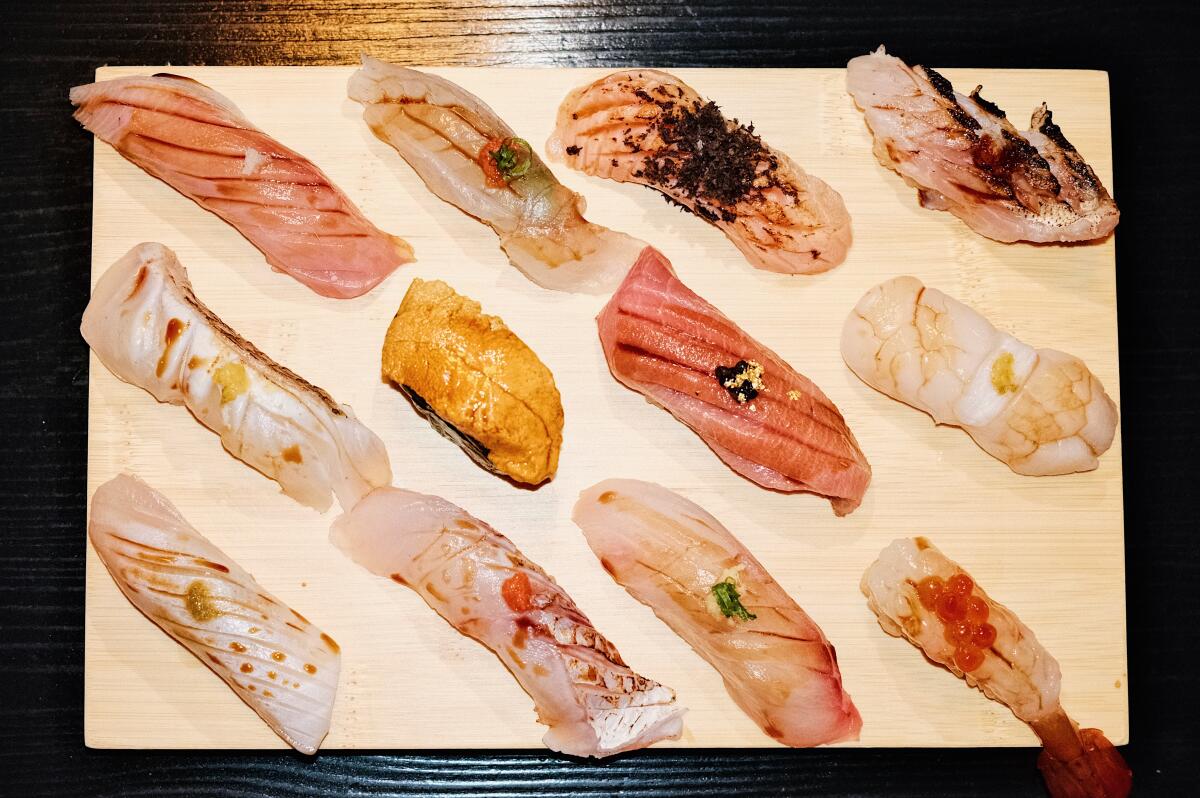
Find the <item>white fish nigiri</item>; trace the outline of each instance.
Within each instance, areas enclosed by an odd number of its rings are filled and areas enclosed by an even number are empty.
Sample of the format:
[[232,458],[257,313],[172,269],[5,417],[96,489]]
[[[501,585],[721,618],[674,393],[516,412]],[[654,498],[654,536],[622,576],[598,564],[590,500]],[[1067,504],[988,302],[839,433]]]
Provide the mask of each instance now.
[[122,593],[136,608],[210,668],[288,744],[306,754],[314,754],[329,730],[340,668],[340,648],[333,639],[260,586],[252,576],[195,530],[166,498],[135,477],[122,474],[99,487],[92,498],[88,534],[94,548]]
[[1055,475],[1096,469],[1099,457],[1111,446],[1118,419],[1117,409],[1100,382],[1079,359],[1053,349],[1035,349],[996,328],[978,312],[912,277],[904,276],[884,282],[864,294],[845,322],[841,341],[842,357],[853,372],[870,386],[931,415],[937,424],[961,426],[985,451],[1009,465],[1014,472],[1026,475]]
[[1028,724],[1044,744],[1038,764],[1053,798],[1123,798],[1130,792],[1131,774],[1124,760],[1098,728],[1080,729],[1063,710],[1059,699],[1061,680],[1060,665],[1011,609],[993,600],[963,569],[922,537],[895,540],[864,573],[860,587],[884,632],[904,638],[921,650],[925,656],[1012,710],[1015,716]]
[[539,721],[550,727],[543,739],[548,748],[572,755],[601,757],[680,737],[684,710],[676,704],[674,691],[634,672],[622,660],[616,648],[596,630],[563,589],[537,565],[527,560],[511,541],[465,511],[439,497],[388,487],[374,491],[332,525],[331,540],[351,559],[373,573],[411,587],[453,627],[492,649],[534,701]]
[[644,604],[721,674],[731,698],[764,732],[785,745],[801,747],[857,739],[863,721],[844,688],[834,649],[817,625],[782,588],[751,553],[720,522],[698,505],[659,485],[636,480],[611,478],[582,491],[572,516],[606,571],[636,599]]
[[98,280],[80,326],[82,335],[105,366],[121,379],[149,391],[158,401],[185,406],[201,423],[221,436],[223,446],[236,457],[279,483],[286,495],[321,512],[329,508],[334,492],[343,507],[349,507],[373,488],[391,483],[391,468],[384,445],[377,436],[357,420],[349,408],[270,359],[213,314],[195,297],[186,273],[173,252],[159,243],[142,243],[116,263]]
[[349,80],[348,97],[364,105],[364,119],[378,138],[394,147],[434,194],[493,228],[511,262],[534,282],[548,289],[603,294],[614,289],[646,244],[630,236],[587,221],[582,215],[586,208],[585,198],[562,185],[529,145],[482,100],[446,78],[364,57],[362,67]]

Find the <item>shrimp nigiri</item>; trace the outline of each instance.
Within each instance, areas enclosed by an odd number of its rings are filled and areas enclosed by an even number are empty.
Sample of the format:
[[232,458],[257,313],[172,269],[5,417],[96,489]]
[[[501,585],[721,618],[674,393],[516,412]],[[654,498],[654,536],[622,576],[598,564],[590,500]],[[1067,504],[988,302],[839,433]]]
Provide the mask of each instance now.
[[658,70],[638,69],[614,73],[569,93],[559,108],[556,129],[546,145],[549,156],[589,175],[642,184],[660,191],[666,198],[721,229],[754,267],[782,273],[816,273],[835,267],[845,259],[851,239],[850,218],[840,195],[823,181],[808,174],[785,154],[767,145],[748,127],[724,117],[717,106],[675,76]]
[[210,668],[286,742],[303,753],[314,754],[329,730],[340,668],[340,648],[333,639],[260,586],[252,576],[195,530],[166,498],[135,477],[121,475],[100,486],[92,497],[88,534],[95,550],[120,590],[136,608]]
[[1116,406],[1100,383],[1081,360],[1053,349],[1034,349],[998,329],[976,311],[906,275],[881,283],[863,296],[845,322],[841,343],[843,359],[855,374],[873,388],[930,414],[936,423],[961,426],[985,451],[1009,465],[1014,472],[1026,475],[1055,475],[1096,469],[1099,458],[1112,444],[1118,419]]
[[232,225],[266,256],[268,263],[324,296],[349,299],[368,292],[400,265],[413,260],[411,247],[402,239],[380,231],[316,165],[252,125],[230,100],[193,79],[167,74],[114,79],[72,88],[69,99],[76,107],[75,118],[118,153]]
[[1007,706],[1038,735],[1045,747],[1037,762],[1053,798],[1124,798],[1131,789],[1131,773],[1121,756],[1099,729],[1080,729],[1064,712],[1059,700],[1061,674],[1059,665],[1010,609],[992,600],[959,565],[948,559],[925,538],[895,540],[866,571],[860,586],[885,633],[909,640],[927,656],[991,698]]
[[677,705],[674,691],[629,669],[614,646],[598,632],[563,589],[538,566],[530,561],[503,535],[444,499],[389,487],[376,490],[333,524],[330,539],[351,559],[373,573],[411,587],[452,626],[491,649],[533,699],[539,722],[551,727],[542,740],[550,749],[577,756],[606,756],[681,736],[683,709]]
[[185,406],[202,424],[220,435],[223,446],[234,456],[278,482],[285,494],[322,512],[332,504],[331,491],[346,508],[375,487],[391,483],[391,467],[383,441],[356,419],[349,407],[337,404],[327,393],[278,364],[232,330],[196,298],[184,268],[171,250],[158,243],[144,243],[132,249],[99,279],[83,315],[81,333],[101,362],[121,380],[145,389],[161,402]]
[[843,686],[834,649],[817,625],[778,584],[745,546],[703,508],[654,483],[612,478],[583,491],[572,516],[606,571],[636,599],[644,604],[722,675],[727,691],[742,710],[771,737],[786,745],[804,747],[857,738],[863,721]]
[[434,194],[493,228],[511,262],[534,282],[549,289],[604,294],[618,283],[646,244],[627,235],[587,221],[582,215],[587,205],[583,197],[562,185],[527,143],[481,99],[445,78],[364,57],[362,67],[349,79],[349,97],[364,105],[364,119],[378,138],[394,147]]

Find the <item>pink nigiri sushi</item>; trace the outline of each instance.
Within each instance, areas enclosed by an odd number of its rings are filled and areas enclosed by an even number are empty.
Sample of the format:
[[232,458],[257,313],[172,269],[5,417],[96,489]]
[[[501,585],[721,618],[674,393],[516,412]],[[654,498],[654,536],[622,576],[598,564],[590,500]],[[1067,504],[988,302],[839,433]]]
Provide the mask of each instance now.
[[229,223],[264,254],[269,264],[325,296],[350,299],[369,291],[399,266],[413,260],[411,247],[403,240],[378,230],[315,164],[253,126],[228,99],[193,79],[167,74],[114,79],[75,87],[69,92],[78,122],[129,160]]
[[951,212],[980,234],[998,241],[1067,242],[1104,238],[1120,220],[1118,208],[1096,174],[1062,132],[1044,103],[1032,113],[1031,129],[1020,133],[997,105],[980,96],[980,86],[967,96],[957,92],[946,78],[929,67],[911,67],[880,49],[851,60],[847,68],[847,89],[863,112],[875,140],[874,151],[881,163],[899,173],[918,193],[922,206]]
[[818,626],[794,601],[755,558],[718,520],[694,503],[658,485],[635,480],[608,479],[582,492],[572,515],[605,570],[636,599],[651,608],[655,614],[721,674],[731,698],[765,733],[785,745],[803,747],[856,739],[863,721],[843,686],[835,651]]
[[136,477],[121,475],[100,486],[92,497],[88,534],[95,550],[119,589],[136,608],[212,670],[288,744],[305,754],[314,754],[329,731],[340,668],[340,648],[332,638],[258,584],[253,577],[194,529],[168,500]]
[[539,721],[550,727],[543,740],[550,749],[573,755],[601,757],[680,737],[684,710],[676,704],[674,691],[634,672],[623,661],[616,648],[598,632],[561,587],[501,534],[444,499],[389,487],[376,490],[333,524],[330,539],[351,559],[373,573],[411,587],[453,627],[492,649],[534,701]]
[[819,388],[682,283],[662,254],[649,246],[597,318],[599,334],[608,365],[614,377],[687,424],[729,466],[743,476],[767,488],[785,492],[812,492],[829,498],[838,516],[853,511],[860,503],[871,478],[871,468],[838,409]]

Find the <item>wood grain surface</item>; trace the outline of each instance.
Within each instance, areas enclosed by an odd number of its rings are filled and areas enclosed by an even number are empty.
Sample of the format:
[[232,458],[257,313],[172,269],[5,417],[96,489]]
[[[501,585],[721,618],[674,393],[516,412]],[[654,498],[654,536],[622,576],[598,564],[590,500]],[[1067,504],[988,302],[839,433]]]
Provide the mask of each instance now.
[[568,761],[544,753],[324,754],[312,762],[285,752],[100,752],[83,747],[83,620],[87,351],[76,330],[89,291],[92,142],[70,118],[64,93],[106,63],[245,64],[348,64],[366,47],[381,57],[408,63],[714,66],[835,67],[880,42],[912,62],[1018,68],[1088,68],[1108,71],[1112,90],[1114,171],[1123,218],[1116,243],[1125,471],[1127,605],[1132,743],[1123,750],[1136,775],[1135,795],[1188,795],[1197,736],[1189,664],[1200,651],[1193,631],[1200,622],[1194,522],[1199,510],[1191,463],[1200,435],[1196,405],[1200,330],[1194,323],[1200,278],[1192,262],[1200,240],[1190,197],[1200,176],[1200,134],[1188,106],[1200,60],[1191,38],[1200,21],[1195,4],[1179,2],[1063,3],[838,3],[457,3],[263,0],[233,4],[133,0],[119,4],[47,2],[11,8],[0,31],[0,106],[3,125],[0,171],[10,189],[0,196],[0,227],[11,246],[0,301],[0,409],[4,424],[0,477],[6,539],[0,551],[0,758],[4,790],[20,796],[332,795],[809,795],[988,796],[1045,795],[1029,749],[651,750],[600,764]]
[[[858,587],[863,570],[893,538],[925,533],[1024,619],[1063,666],[1063,704],[1083,724],[1104,729],[1118,745],[1127,741],[1120,437],[1093,473],[1041,479],[1018,476],[979,449],[970,438],[868,388],[847,369],[838,350],[842,323],[860,296],[880,281],[908,272],[966,302],[1021,339],[1081,356],[1119,402],[1113,240],[1066,248],[1003,245],[978,236],[951,215],[923,210],[911,188],[875,161],[867,128],[844,88],[845,70],[676,70],[677,75],[841,191],[853,219],[855,241],[845,264],[819,277],[776,275],[752,269],[721,232],[668,204],[655,192],[556,169],[561,179],[588,199],[588,218],[651,242],[673,260],[682,280],[821,386],[840,408],[873,465],[873,481],[861,509],[841,520],[816,496],[768,492],[733,473],[688,429],[610,377],[593,321],[605,298],[546,291],[511,267],[490,230],[434,196],[391,148],[377,141],[344,91],[351,68],[196,67],[178,70],[228,96],[258,126],[314,160],[378,225],[409,240],[418,258],[364,298],[327,300],[276,271],[234,230],[97,141],[94,172],[93,278],[142,240],[160,241],[178,252],[202,301],[255,345],[350,406],[388,445],[396,485],[447,497],[498,528],[557,579],[638,671],[675,687],[688,713],[681,745],[696,747],[776,746],[729,700],[717,673],[605,575],[569,516],[579,491],[609,476],[655,480],[703,505],[727,524],[820,624],[837,647],[844,681],[865,719],[860,744],[870,746],[1030,745],[1037,738],[1006,709],[928,664],[916,649],[881,632]],[[339,640],[344,669],[327,748],[538,748],[543,732],[527,698],[488,650],[452,630],[413,593],[345,561],[326,540],[334,510],[321,516],[280,495],[278,486],[231,457],[189,414],[118,380],[94,358],[90,369],[89,490],[123,471],[136,474],[170,497],[187,519],[273,591]],[[567,418],[558,476],[538,490],[520,489],[483,471],[436,433],[378,373],[383,334],[413,276],[443,279],[507,322],[553,371]],[[85,742],[96,747],[260,748],[285,745],[202,664],[138,615],[90,552],[86,593]],[[952,70],[946,76],[962,85],[979,83],[1016,118],[1046,97],[1104,183],[1111,185],[1107,79],[1101,72]],[[479,96],[537,147],[549,137],[560,99],[604,70],[437,69]],[[97,79],[161,72],[157,67],[99,69]],[[129,690],[159,699],[130,704]]]

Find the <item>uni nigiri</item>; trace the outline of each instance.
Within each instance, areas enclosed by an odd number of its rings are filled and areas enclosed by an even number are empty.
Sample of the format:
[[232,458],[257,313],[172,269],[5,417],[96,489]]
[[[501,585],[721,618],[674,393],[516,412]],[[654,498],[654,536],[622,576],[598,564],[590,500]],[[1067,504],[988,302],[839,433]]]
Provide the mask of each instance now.
[[911,67],[882,48],[851,60],[847,66],[847,89],[863,112],[874,139],[874,153],[883,165],[894,170],[916,189],[922,206],[951,212],[980,234],[998,241],[1069,242],[1103,238],[1114,229],[1120,217],[1117,206],[1095,173],[1061,131],[1045,103],[1033,111],[1030,130],[1019,132],[1000,108],[980,95],[981,85],[968,95],[959,94],[945,77],[928,67]]
[[378,138],[394,147],[434,194],[494,228],[510,261],[535,283],[554,290],[600,293],[612,290],[646,244],[627,235],[587,221],[582,215],[587,204],[582,196],[561,185],[531,147],[482,100],[446,78],[364,57],[362,67],[349,79],[349,98],[363,104],[364,119]]
[[92,498],[87,536],[119,589],[136,608],[212,670],[288,744],[305,754],[314,754],[329,730],[340,668],[340,648],[333,639],[259,585],[252,576],[193,528],[165,497],[134,476],[121,475],[98,487]]
[[808,174],[785,154],[762,141],[752,127],[724,117],[718,107],[675,76],[657,70],[637,69],[613,73],[569,93],[559,108],[555,130],[546,145],[549,156],[587,174],[646,185],[663,193],[667,199],[721,229],[753,266],[778,273],[817,273],[833,268],[845,259],[851,240],[850,218],[840,195],[826,183]]
[[616,647],[597,631],[562,588],[503,535],[444,499],[389,487],[376,490],[333,524],[330,539],[351,559],[373,573],[411,587],[452,626],[491,649],[535,702],[538,721],[550,727],[543,739],[548,748],[572,755],[601,757],[680,737],[684,710],[676,704],[674,691],[634,672],[623,661]]
[[1118,419],[1116,406],[1100,383],[1081,360],[1052,349],[1035,349],[999,330],[976,311],[907,275],[884,282],[866,293],[844,323],[841,345],[843,358],[852,371],[871,387],[930,414],[936,423],[961,426],[986,452],[1006,463],[1016,473],[1028,475],[1055,475],[1095,469],[1113,440]]
[[270,359],[218,318],[196,298],[185,270],[172,251],[159,243],[144,243],[135,247],[100,277],[83,314],[80,332],[103,364],[121,380],[145,389],[159,401],[186,407],[201,423],[218,434],[226,451],[279,483],[285,494],[322,512],[332,503],[331,491],[346,509],[373,488],[391,483],[391,465],[382,441],[356,418],[348,406],[338,404],[326,393]]
[[662,254],[648,246],[596,320],[607,363],[614,377],[687,424],[733,470],[766,488],[786,492],[811,492],[827,497],[838,516],[853,511],[860,503],[871,479],[871,469],[839,410],[818,387],[682,283]]
[[862,719],[843,686],[834,649],[817,625],[778,584],[747,548],[703,508],[659,485],[636,480],[610,479],[583,490],[572,515],[604,569],[636,599],[644,604],[721,674],[730,697],[765,733],[787,746],[805,747],[858,738]]
[[1080,729],[1064,712],[1059,700],[1061,676],[1059,664],[1011,610],[990,598],[959,565],[948,559],[924,537],[895,540],[865,572],[860,586],[884,631],[913,643],[930,659],[1009,708],[1037,734],[1045,747],[1037,762],[1053,798],[1124,798],[1131,789],[1131,773],[1120,755],[1099,729]]
[[357,297],[369,291],[399,266],[413,260],[411,247],[402,239],[380,231],[315,164],[253,126],[230,100],[193,79],[167,74],[114,79],[75,87],[69,92],[78,122],[129,160],[232,225],[266,256],[268,263],[322,295],[337,298]]

